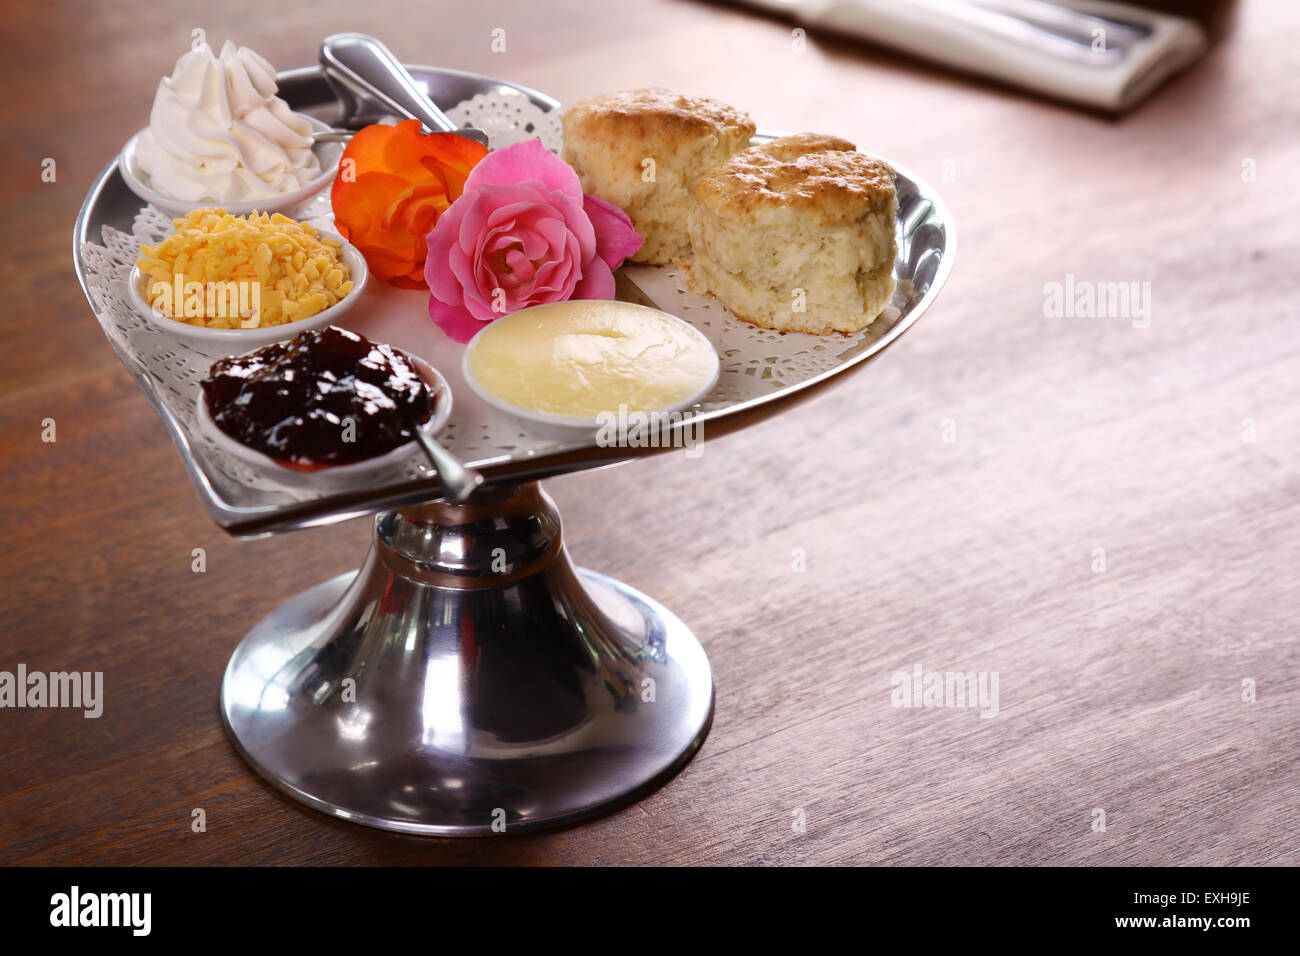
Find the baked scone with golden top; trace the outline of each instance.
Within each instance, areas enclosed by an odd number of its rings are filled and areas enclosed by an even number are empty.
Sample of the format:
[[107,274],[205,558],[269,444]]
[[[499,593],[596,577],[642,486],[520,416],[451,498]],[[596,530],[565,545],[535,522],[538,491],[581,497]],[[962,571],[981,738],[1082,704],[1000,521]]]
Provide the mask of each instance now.
[[686,228],[687,212],[694,203],[694,190],[701,176],[747,146],[756,128],[746,113],[713,99],[682,95],[659,87],[606,94],[577,101],[563,113],[563,158],[576,170],[585,191],[624,209],[645,241],[633,261],[662,265],[691,253]]
[[896,195],[894,170],[886,163],[857,152],[853,143],[831,136],[803,132],[746,149],[702,177],[696,191],[698,201],[687,217],[693,258],[685,262],[694,291],[714,294],[739,317],[764,328],[820,334],[855,332],[869,325],[888,305],[894,289]]

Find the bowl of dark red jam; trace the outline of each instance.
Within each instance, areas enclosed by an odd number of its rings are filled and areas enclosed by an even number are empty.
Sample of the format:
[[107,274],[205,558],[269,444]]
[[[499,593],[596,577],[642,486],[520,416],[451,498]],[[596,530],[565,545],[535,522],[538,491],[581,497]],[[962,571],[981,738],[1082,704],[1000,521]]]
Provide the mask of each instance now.
[[413,452],[416,426],[432,437],[444,426],[451,412],[451,391],[440,373],[421,359],[348,330],[332,326],[302,332],[293,339],[215,362],[201,383],[198,413],[200,427],[219,447],[247,463],[300,478],[327,471],[333,476],[366,472],[405,460]]

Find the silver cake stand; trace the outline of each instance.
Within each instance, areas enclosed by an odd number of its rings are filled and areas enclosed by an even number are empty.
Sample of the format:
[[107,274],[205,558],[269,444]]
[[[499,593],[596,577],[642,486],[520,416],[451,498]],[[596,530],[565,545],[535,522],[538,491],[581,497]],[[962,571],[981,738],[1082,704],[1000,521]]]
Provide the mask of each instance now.
[[[92,185],[76,225],[74,248],[78,277],[108,338],[167,426],[203,503],[217,523],[236,536],[258,536],[375,513],[373,543],[361,569],[315,585],[269,613],[242,639],[228,664],[221,690],[221,713],[235,747],[260,774],[290,796],[337,817],[389,830],[428,835],[469,836],[561,825],[613,809],[658,786],[683,766],[703,743],[713,716],[713,683],[707,658],[698,640],[671,611],[623,583],[573,565],[564,547],[559,514],[538,480],[663,451],[665,447],[603,447],[592,441],[564,443],[517,429],[488,450],[470,437],[485,428],[452,379],[456,408],[444,442],[487,478],[480,491],[459,506],[444,500],[437,476],[415,470],[360,487],[328,485],[286,492],[222,460],[198,435],[193,415],[197,379],[212,357],[179,357],[135,322],[89,262],[87,249],[109,230],[130,234],[141,204],[125,185],[113,161]],[[778,414],[865,367],[915,322],[934,299],[953,265],[953,223],[937,194],[920,179],[899,168],[897,294],[888,315],[843,344],[825,367],[777,379],[759,396],[721,389],[697,411],[710,441]],[[280,74],[281,94],[293,107],[332,123],[358,125],[381,116],[374,105],[342,98],[313,67]],[[538,92],[475,74],[413,66],[414,77],[444,110],[482,94],[528,97],[536,108],[555,110],[559,104]]]

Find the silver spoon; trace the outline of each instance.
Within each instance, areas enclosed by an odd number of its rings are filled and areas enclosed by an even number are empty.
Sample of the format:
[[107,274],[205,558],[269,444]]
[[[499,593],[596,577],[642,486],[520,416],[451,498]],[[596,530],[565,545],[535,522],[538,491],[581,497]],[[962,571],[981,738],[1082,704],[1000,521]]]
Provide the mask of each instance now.
[[312,135],[313,142],[348,142],[357,132],[353,130],[330,129],[332,130],[314,131]]
[[415,423],[413,433],[441,479],[450,499],[456,503],[462,502],[484,482],[482,473],[468,467],[455,456],[431,438]]
[[[458,503],[463,501],[485,481],[481,473],[467,466],[426,432],[418,416],[411,415],[407,420],[407,424],[416,440],[439,476],[451,500]],[[439,380],[436,388],[430,386],[431,378],[421,371],[419,378],[424,381],[432,403],[430,413],[437,412],[437,402],[443,400],[442,390],[450,387],[440,376],[433,376]]]
[[[323,73],[357,95],[377,99],[393,112],[418,119],[429,131],[454,133],[488,146],[487,133],[472,127],[458,127],[419,87],[406,69],[383,43],[374,37],[358,33],[342,33],[329,36],[321,44],[319,57]],[[315,136],[321,141],[341,141],[334,136],[346,139],[348,135],[333,131]]]

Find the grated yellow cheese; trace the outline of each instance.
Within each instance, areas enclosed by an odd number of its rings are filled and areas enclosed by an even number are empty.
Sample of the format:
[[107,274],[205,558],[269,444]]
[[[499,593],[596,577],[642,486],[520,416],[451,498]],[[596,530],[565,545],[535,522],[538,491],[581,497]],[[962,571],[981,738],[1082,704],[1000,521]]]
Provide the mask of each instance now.
[[339,241],[321,237],[315,228],[279,214],[253,213],[246,217],[236,217],[219,208],[194,210],[174,223],[176,232],[155,246],[142,246],[137,265],[146,276],[145,293],[152,306],[176,320],[210,328],[254,328],[278,325],[310,317],[336,304],[354,288]]

